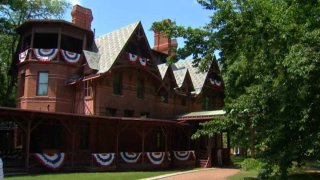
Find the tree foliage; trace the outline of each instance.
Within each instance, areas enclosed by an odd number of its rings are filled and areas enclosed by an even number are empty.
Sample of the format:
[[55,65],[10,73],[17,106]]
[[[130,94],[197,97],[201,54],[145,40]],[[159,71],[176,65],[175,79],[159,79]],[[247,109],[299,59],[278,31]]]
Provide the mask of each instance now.
[[[284,179],[293,162],[300,163],[309,158],[319,158],[320,142],[320,37],[320,0],[314,0],[230,0],[197,0],[204,8],[213,12],[209,23],[203,28],[195,29],[179,26],[174,23],[164,26],[160,22],[154,23],[153,29],[163,31],[172,36],[185,38],[186,45],[178,51],[179,57],[185,57],[192,54],[199,62],[203,61],[208,62],[215,51],[219,51],[220,55],[217,59],[220,64],[226,89],[225,108],[227,112],[226,123],[218,123],[208,122],[203,125],[203,129],[198,131],[196,135],[207,134],[220,130],[222,127],[227,128],[234,133],[238,142],[253,144],[258,156],[265,162],[263,175],[267,176],[273,173]],[[200,49],[193,53],[193,48]]]
[[61,0],[0,0],[0,38],[1,42],[0,47],[0,100],[0,106],[15,106],[16,92],[16,61],[12,60],[16,57],[14,57],[18,41],[18,36],[15,31],[16,28],[24,22],[29,19],[40,19],[57,18],[61,18],[65,11],[69,6],[68,2]]

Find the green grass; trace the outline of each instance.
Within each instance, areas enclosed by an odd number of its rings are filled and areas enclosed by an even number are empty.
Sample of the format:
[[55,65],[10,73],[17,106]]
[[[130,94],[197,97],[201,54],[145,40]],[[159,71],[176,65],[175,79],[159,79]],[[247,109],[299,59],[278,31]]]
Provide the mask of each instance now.
[[252,179],[250,178],[255,179],[257,177],[258,173],[258,171],[256,170],[246,171],[242,171],[241,169],[240,173],[237,174],[229,177],[228,180],[239,180],[248,179]]
[[127,172],[115,172],[85,173],[78,173],[58,174],[34,175],[25,176],[7,177],[4,179],[13,180],[62,180],[60,179],[80,180],[130,180],[139,179],[157,176],[167,174],[179,172],[183,171],[185,170],[174,170],[172,171],[153,171]]
[[[309,161],[301,168],[293,168],[289,175],[288,180],[299,180],[303,179],[308,180],[316,180],[320,179],[320,163],[316,161]],[[242,170],[237,174],[228,178],[228,180],[243,180],[258,179],[257,177],[259,169],[253,169],[248,171]],[[240,167],[241,163],[245,160],[245,158],[239,157],[231,157],[232,160],[235,165]]]

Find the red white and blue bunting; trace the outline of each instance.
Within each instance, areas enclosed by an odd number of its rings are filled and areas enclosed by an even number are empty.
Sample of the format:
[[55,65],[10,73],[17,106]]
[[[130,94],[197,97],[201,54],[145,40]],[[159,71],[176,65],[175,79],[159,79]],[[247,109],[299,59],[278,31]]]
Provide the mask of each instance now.
[[222,84],[222,82],[218,80],[212,78],[208,79],[210,80],[210,82],[212,85],[220,87]]
[[61,54],[66,62],[71,63],[76,63],[80,60],[81,54],[76,53],[74,52],[63,50],[61,50]]
[[147,58],[139,57],[140,64],[145,67],[147,64],[148,59]]
[[165,152],[147,152],[147,156],[151,163],[155,165],[159,165],[162,164],[165,158]]
[[39,163],[48,168],[52,170],[57,170],[62,167],[63,164],[65,159],[65,153],[56,153],[52,154],[40,153],[35,153],[34,156],[39,162]]
[[25,61],[29,52],[29,49],[26,49],[26,50],[20,53],[19,56],[19,62],[21,63]]
[[58,49],[33,49],[34,54],[39,61],[47,62],[53,60],[56,56],[58,52]]
[[131,64],[135,64],[139,59],[140,64],[145,67],[146,66],[148,61],[149,61],[149,59],[142,57],[141,57],[138,55],[137,55],[130,53],[126,53],[128,54],[128,58]]
[[115,153],[105,153],[99,154],[93,153],[92,156],[96,164],[101,167],[107,167],[113,163],[115,157]]
[[129,152],[120,152],[120,155],[121,157],[125,162],[130,164],[131,163],[137,163],[141,155],[141,153]]
[[195,156],[194,151],[174,151],[174,156],[176,160],[182,161],[186,161],[190,159],[192,157],[194,160],[195,158]]
[[131,64],[135,64],[138,59],[139,59],[138,55],[132,54],[133,53],[128,53],[128,57]]

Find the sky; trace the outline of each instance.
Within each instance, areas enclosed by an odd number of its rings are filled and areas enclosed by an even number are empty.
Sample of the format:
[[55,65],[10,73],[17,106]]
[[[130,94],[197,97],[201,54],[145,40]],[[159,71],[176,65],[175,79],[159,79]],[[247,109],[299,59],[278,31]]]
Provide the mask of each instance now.
[[[195,27],[204,27],[209,21],[209,16],[213,13],[207,10],[206,10],[194,0],[68,0],[72,5],[77,4],[92,9],[93,16],[92,29],[95,29],[95,36],[97,37],[122,27],[138,21],[141,21],[151,47],[153,47],[153,31],[149,30],[153,22],[168,19],[174,20],[179,25]],[[64,20],[71,21],[71,8],[65,13]],[[182,40],[178,40],[178,44],[183,44]]]

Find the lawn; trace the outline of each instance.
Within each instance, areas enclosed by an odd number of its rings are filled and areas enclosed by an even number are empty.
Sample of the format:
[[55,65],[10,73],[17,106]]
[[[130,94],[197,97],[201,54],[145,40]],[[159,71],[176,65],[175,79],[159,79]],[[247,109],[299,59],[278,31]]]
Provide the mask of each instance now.
[[[315,161],[311,161],[313,162],[308,162],[301,168],[296,168],[291,171],[289,176],[288,179],[291,180],[299,180],[303,179],[308,180],[316,180],[320,179],[320,163]],[[246,170],[241,170],[240,173],[237,174],[228,178],[228,180],[242,180],[244,179],[249,180],[258,179],[257,177],[258,173],[258,169],[250,169],[252,170],[244,171]],[[241,167],[241,163],[245,160],[245,158],[239,157],[231,157],[234,164],[235,165]]]
[[173,173],[190,170],[191,169],[186,169],[188,170],[184,170],[162,171],[148,171],[128,172],[110,172],[90,173],[78,173],[58,174],[34,175],[24,176],[7,177],[4,179],[13,180],[59,180],[63,179],[78,180],[109,180],[107,179],[116,180],[130,180],[139,179],[157,176],[167,174]]

